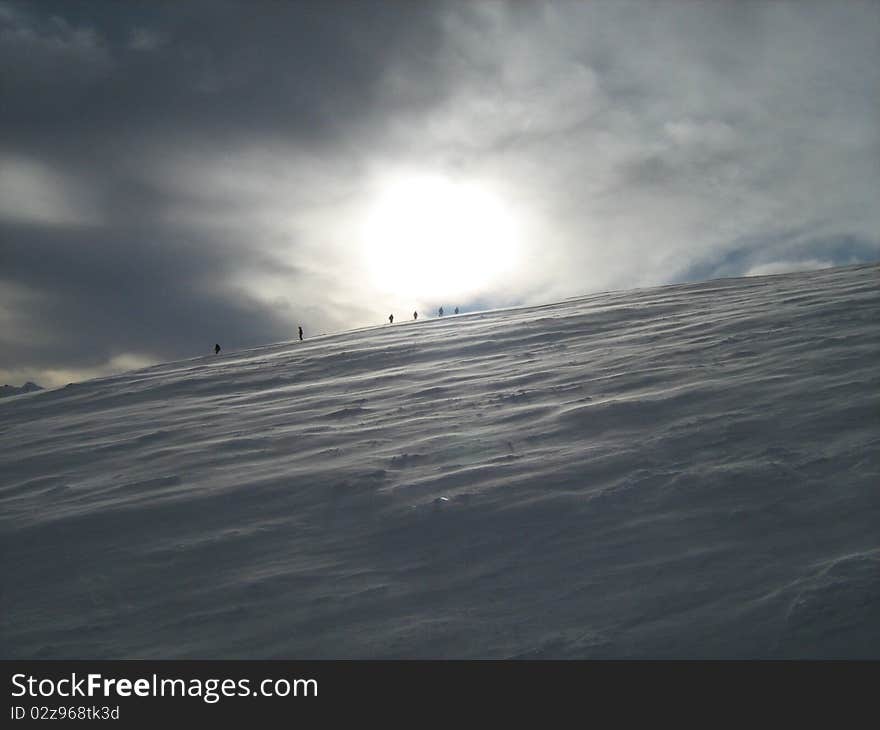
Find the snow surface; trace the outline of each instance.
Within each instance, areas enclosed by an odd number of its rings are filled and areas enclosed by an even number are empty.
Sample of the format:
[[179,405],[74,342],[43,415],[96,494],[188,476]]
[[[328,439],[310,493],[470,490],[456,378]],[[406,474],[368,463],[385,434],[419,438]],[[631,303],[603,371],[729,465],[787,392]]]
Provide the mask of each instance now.
[[3,586],[0,619],[3,658],[365,658],[880,657],[880,265],[593,295],[552,305],[408,322],[179,362],[9,399],[0,404],[0,484]]

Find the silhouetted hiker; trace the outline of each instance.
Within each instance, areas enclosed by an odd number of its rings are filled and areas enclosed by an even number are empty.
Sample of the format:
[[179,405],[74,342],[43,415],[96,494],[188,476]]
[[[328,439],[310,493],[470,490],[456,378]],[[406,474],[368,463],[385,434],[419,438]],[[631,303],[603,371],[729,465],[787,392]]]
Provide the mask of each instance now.
[[389,323],[393,324],[393,314],[392,314],[390,315],[389,316]]
[[214,347],[215,355],[219,353],[221,349],[220,345],[219,344],[215,344],[215,349]]
[[444,311],[442,305],[439,309],[439,316],[442,317],[444,313]]
[[454,314],[459,314],[459,309],[457,306],[454,311]]
[[414,311],[413,316],[415,321],[416,320],[417,320],[418,315],[417,311]]
[[301,326],[298,327],[298,332],[300,341],[304,340],[303,339],[303,331]]

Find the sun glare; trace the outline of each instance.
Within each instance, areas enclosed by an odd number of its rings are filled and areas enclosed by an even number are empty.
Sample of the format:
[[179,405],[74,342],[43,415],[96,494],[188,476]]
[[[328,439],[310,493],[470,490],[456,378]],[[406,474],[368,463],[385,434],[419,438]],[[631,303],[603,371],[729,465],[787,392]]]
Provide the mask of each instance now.
[[487,189],[474,184],[456,182],[440,177],[413,177],[389,185],[382,190],[370,211],[364,227],[364,249],[373,284],[399,301],[452,302],[478,295],[510,271],[517,257],[516,232],[513,217],[499,198]]

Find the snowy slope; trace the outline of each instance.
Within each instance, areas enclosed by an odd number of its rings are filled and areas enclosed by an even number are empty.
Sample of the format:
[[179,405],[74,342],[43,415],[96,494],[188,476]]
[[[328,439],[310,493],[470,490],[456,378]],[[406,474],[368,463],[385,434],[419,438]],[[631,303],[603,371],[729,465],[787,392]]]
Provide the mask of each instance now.
[[880,265],[596,295],[552,305],[404,323],[174,363],[0,402],[0,528],[2,539],[2,657],[125,658],[880,657]]

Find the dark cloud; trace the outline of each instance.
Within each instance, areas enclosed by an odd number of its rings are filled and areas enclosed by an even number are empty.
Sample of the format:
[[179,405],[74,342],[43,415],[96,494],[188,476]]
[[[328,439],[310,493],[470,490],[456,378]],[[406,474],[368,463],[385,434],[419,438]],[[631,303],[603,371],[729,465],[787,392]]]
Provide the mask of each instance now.
[[[0,227],[0,258],[3,262],[3,283],[11,281],[26,291],[38,294],[17,327],[4,332],[2,346],[5,357],[30,363],[41,369],[62,363],[71,368],[97,368],[115,356],[128,353],[151,357],[206,352],[216,339],[237,348],[293,338],[288,319],[296,310],[296,302],[280,302],[276,312],[247,294],[225,285],[231,275],[240,275],[245,264],[230,242],[180,239],[120,228],[110,231],[84,229],[59,231],[51,227],[18,225]],[[298,272],[255,250],[247,264],[255,269],[284,266],[286,275],[295,282]]]
[[[76,3],[11,5],[13,13],[5,19],[2,51],[6,69],[21,69],[3,80],[10,108],[3,121],[4,128],[20,135],[15,142],[68,144],[68,152],[85,143],[103,147],[107,132],[118,133],[117,146],[138,136],[166,137],[171,142],[201,137],[216,143],[246,135],[283,138],[311,144],[329,143],[376,118],[379,88],[390,64],[403,64],[431,75],[424,62],[439,41],[439,30],[426,3],[349,3],[333,6],[317,2],[214,2],[156,3],[151,13],[134,14],[130,5]],[[427,84],[432,96],[440,90],[436,82]],[[409,102],[420,103],[418,95]]]
[[504,200],[521,233],[517,267],[465,299],[488,306],[542,301],[596,290],[877,258],[880,143],[876,91],[880,83],[878,3],[508,2],[239,2],[133,3],[0,0],[0,316],[3,352],[0,377],[55,380],[104,372],[124,362],[191,356],[217,339],[241,347],[287,338],[303,318],[310,333],[385,321],[389,307],[435,309],[436,291],[417,301],[378,290],[365,272],[360,228],[378,191],[394,176],[423,173],[479,183]]

